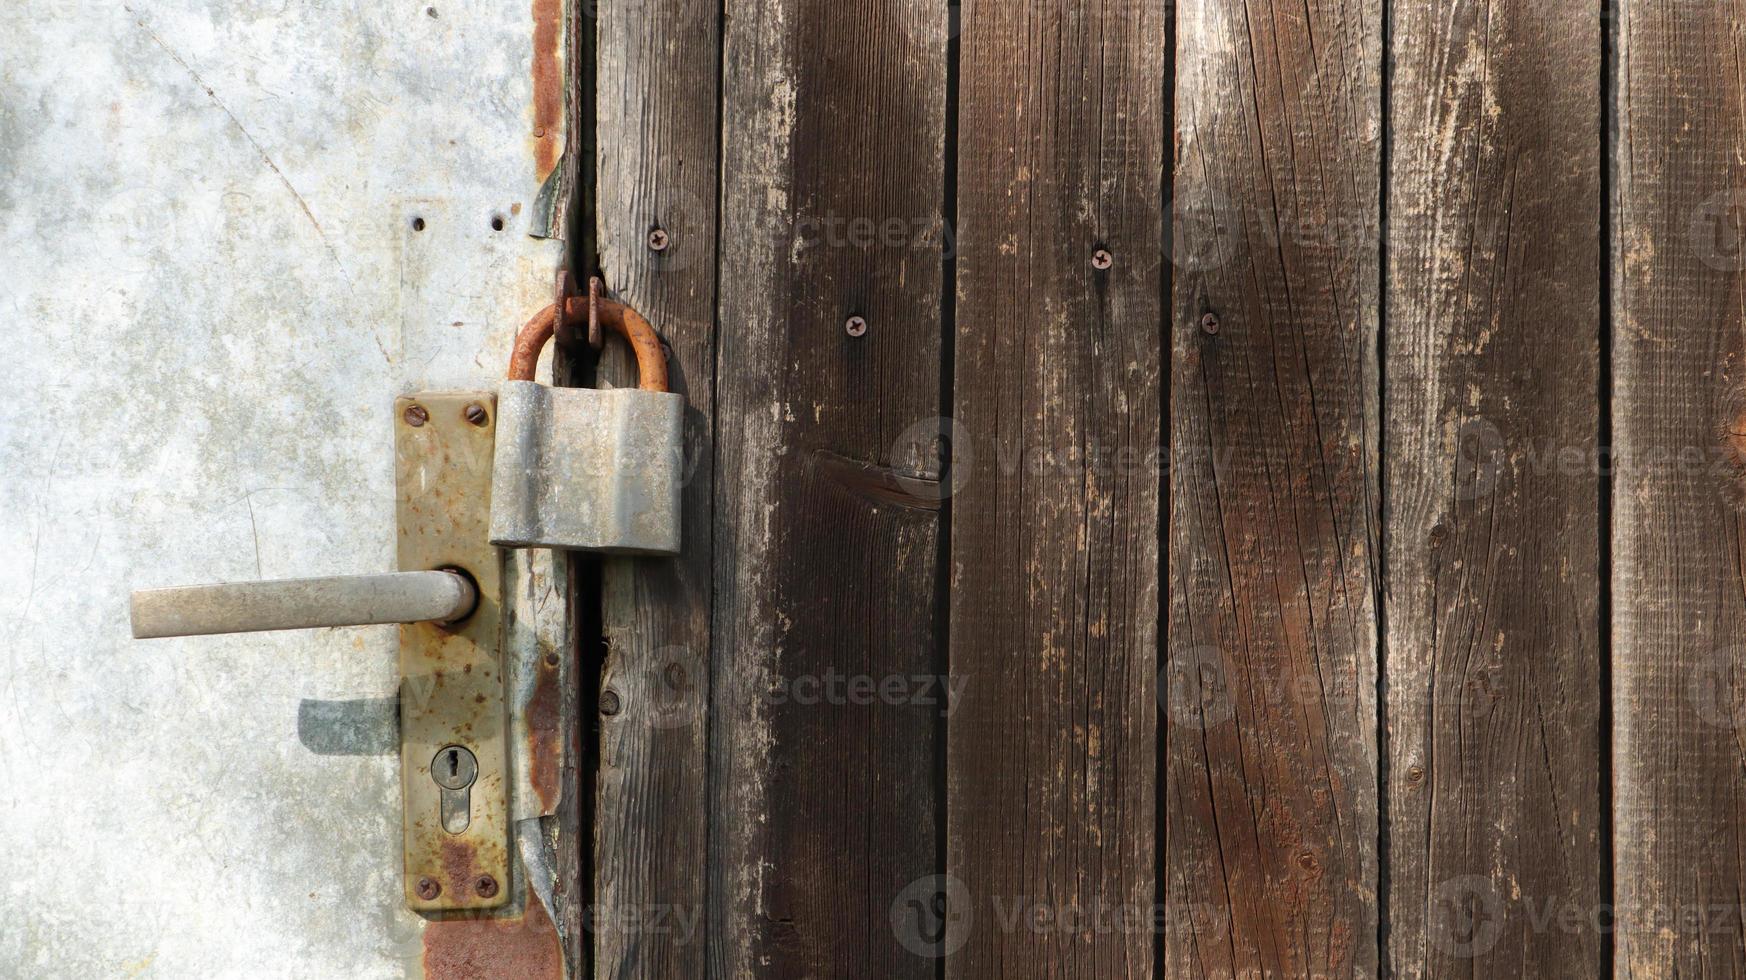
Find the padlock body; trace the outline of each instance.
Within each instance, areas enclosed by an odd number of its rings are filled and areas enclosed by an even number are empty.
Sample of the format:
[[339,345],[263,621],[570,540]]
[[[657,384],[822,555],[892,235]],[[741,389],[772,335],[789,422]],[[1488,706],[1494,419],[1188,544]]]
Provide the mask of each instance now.
[[527,381],[507,381],[501,387],[492,486],[490,534],[492,544],[502,547],[543,547],[625,554],[675,555],[681,547],[680,500],[683,477],[682,435],[684,400],[680,394],[624,389],[553,388]]

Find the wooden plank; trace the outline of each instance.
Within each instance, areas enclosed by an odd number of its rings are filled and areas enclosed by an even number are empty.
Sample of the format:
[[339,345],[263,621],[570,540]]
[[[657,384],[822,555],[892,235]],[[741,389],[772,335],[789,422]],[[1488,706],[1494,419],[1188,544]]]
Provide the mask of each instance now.
[[1743,309],[1741,224],[1746,207],[1746,94],[1742,81],[1742,9],[1738,3],[1621,0],[1618,42],[1614,268],[1614,430],[1617,455],[1613,523],[1613,645],[1614,791],[1617,975],[1631,977],[1746,976],[1739,887],[1746,876],[1746,710],[1746,594],[1743,590],[1742,460],[1746,460],[1746,313]]
[[[1162,356],[1161,331],[1166,14],[1162,3],[1128,0],[1088,6],[1062,0],[1016,3],[975,0],[964,5],[960,69],[959,243],[954,405],[957,428],[951,543],[951,671],[964,694],[949,726],[947,898],[949,905],[947,977],[978,977],[1039,973],[1062,977],[1148,977],[1154,962],[1157,626]],[[1099,248],[1112,257],[1107,270],[1092,264]]]
[[1601,9],[1549,0],[1453,9],[1404,0],[1394,3],[1386,366],[1386,676],[1389,957],[1396,976],[1594,977],[1603,973],[1601,932],[1593,926],[1602,891],[1600,473]]
[[[946,9],[928,0],[853,5],[825,0],[732,0],[726,11],[720,317],[711,770],[711,924],[709,976],[931,978],[936,964],[907,950],[890,920],[892,902],[912,882],[936,872],[936,737],[941,711],[910,679],[941,671],[935,593],[938,503],[902,492],[886,468],[912,466],[905,431],[940,414]],[[844,325],[855,314],[868,321],[864,336],[850,336]],[[888,678],[905,686],[900,697],[887,694]],[[866,704],[868,680],[881,691]]]
[[1166,769],[1166,976],[1180,977],[1377,975],[1376,577],[1378,509],[1378,265],[1381,6],[1378,0],[1332,5],[1260,0],[1246,4],[1186,3],[1178,11],[1172,379]]
[[[606,650],[599,688],[600,741],[595,814],[594,976],[620,978],[702,977],[706,974],[708,817],[707,770],[711,632],[715,301],[718,166],[719,13],[715,6],[679,0],[603,0],[597,4],[598,228],[601,267],[611,292],[649,317],[670,349],[670,386],[687,397],[685,447],[688,477],[682,500],[683,555],[673,560],[608,559],[600,566],[602,632]],[[600,376],[621,386],[634,384],[635,365],[621,345],[611,341]],[[650,234],[658,228],[667,236],[665,250],[651,249]]]

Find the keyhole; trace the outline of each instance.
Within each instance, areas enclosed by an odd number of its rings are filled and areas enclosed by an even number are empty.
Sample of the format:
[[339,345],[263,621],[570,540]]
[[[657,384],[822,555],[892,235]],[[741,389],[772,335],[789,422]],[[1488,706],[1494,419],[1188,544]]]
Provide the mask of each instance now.
[[462,746],[449,746],[442,749],[431,759],[430,776],[439,788],[439,805],[441,825],[450,835],[464,832],[470,823],[470,789],[478,777],[478,762],[473,752]]
[[473,753],[463,746],[449,746],[439,751],[431,766],[431,777],[442,788],[448,790],[463,790],[470,786],[477,777],[477,760]]

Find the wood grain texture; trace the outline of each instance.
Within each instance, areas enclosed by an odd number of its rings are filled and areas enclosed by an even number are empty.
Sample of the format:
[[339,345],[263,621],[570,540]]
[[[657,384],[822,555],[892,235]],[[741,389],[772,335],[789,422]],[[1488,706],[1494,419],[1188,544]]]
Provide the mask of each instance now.
[[1379,396],[1377,350],[1381,6],[1377,0],[1332,5],[1262,2],[1182,4],[1178,14],[1170,483],[1165,974],[1172,977],[1375,976],[1378,970],[1376,639]]
[[1613,528],[1613,692],[1618,977],[1746,977],[1740,882],[1746,879],[1746,592],[1742,460],[1746,460],[1746,320],[1741,231],[1746,212],[1745,8],[1738,2],[1621,0],[1619,6],[1614,283],[1614,431],[1617,450]]
[[[688,474],[682,497],[683,554],[675,559],[606,559],[601,568],[601,618],[606,651],[599,694],[617,713],[601,712],[595,824],[594,975],[617,978],[704,977],[707,951],[708,715],[713,557],[713,456],[718,155],[719,21],[717,6],[686,0],[599,0],[597,81],[600,263],[610,291],[648,317],[670,349],[670,385],[686,396],[685,453]],[[624,346],[612,341],[599,368],[604,382],[633,387],[636,368]],[[663,253],[650,250],[649,233],[657,227],[668,233],[670,245]]]
[[[1059,0],[1018,3],[974,0],[964,5],[960,69],[959,252],[956,306],[954,484],[951,543],[951,670],[965,694],[948,727],[948,897],[960,901],[946,930],[947,976],[1131,977],[1152,975],[1154,951],[1158,573],[1161,413],[1165,7],[1149,0],[1086,5]],[[1108,270],[1093,268],[1093,253],[1101,247],[1114,258]]]
[[1600,559],[1599,384],[1601,321],[1601,9],[1545,0],[1526,0],[1490,7],[1394,3],[1386,370],[1386,677],[1389,956],[1396,976],[1594,977],[1603,973],[1601,932],[1592,925],[1603,896]]
[[[905,886],[936,871],[936,761],[939,706],[879,695],[869,704],[845,684],[935,674],[941,670],[936,601],[938,502],[894,498],[860,475],[912,463],[894,456],[907,429],[940,414],[946,10],[926,0],[851,5],[832,0],[731,0],[726,11],[719,366],[711,771],[711,977],[933,977],[935,963],[906,949],[891,922],[890,907]],[[858,339],[844,330],[849,315],[865,316],[870,329]]]

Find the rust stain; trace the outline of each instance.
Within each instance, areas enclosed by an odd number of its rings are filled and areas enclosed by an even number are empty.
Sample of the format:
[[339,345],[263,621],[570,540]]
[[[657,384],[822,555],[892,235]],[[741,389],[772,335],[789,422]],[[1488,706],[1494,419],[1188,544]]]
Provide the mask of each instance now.
[[563,0],[532,0],[532,14],[534,21],[532,74],[533,92],[533,137],[537,179],[543,182],[557,166],[560,148],[559,138],[563,130],[564,80],[561,65],[560,50],[563,34]]
[[441,861],[446,882],[445,887],[464,892],[469,883],[477,876],[477,865],[474,849],[470,844],[458,838],[451,838],[443,841],[441,845]]
[[565,973],[561,942],[553,922],[536,895],[529,888],[523,917],[506,919],[485,917],[429,921],[424,931],[423,975],[431,980],[563,980]]
[[539,661],[533,691],[525,708],[530,766],[529,780],[541,804],[541,813],[555,814],[560,792],[561,717],[559,667],[542,656]]

